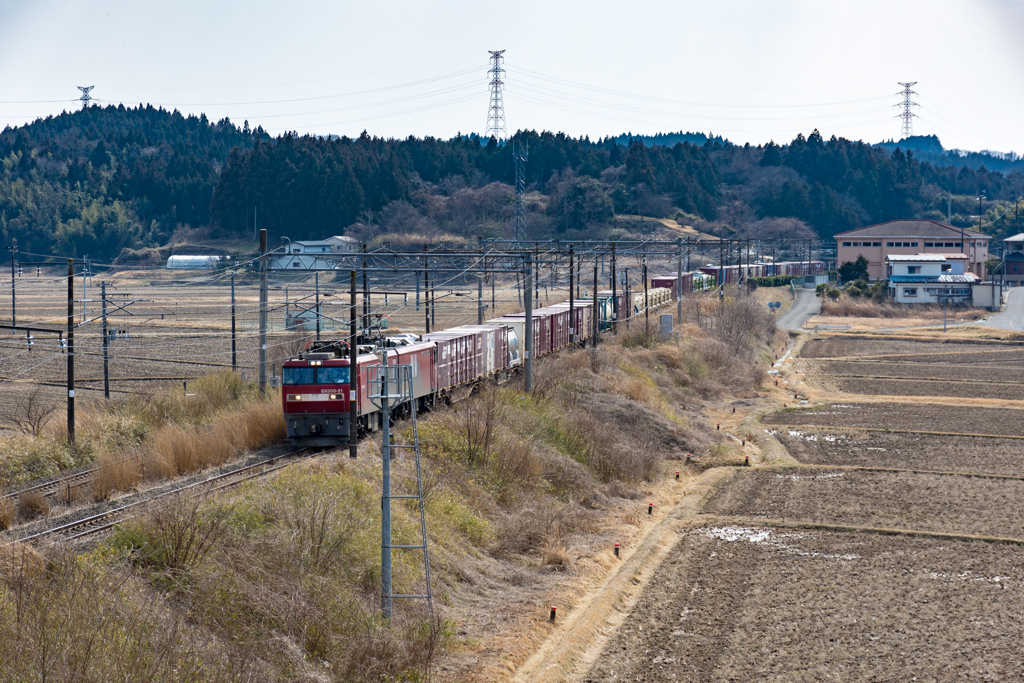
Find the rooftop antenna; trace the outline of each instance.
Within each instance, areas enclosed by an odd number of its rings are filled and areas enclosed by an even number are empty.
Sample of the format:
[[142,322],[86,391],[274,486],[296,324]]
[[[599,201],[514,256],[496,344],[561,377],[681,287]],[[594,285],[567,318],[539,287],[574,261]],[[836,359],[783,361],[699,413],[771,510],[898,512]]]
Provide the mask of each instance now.
[[490,86],[490,100],[485,137],[489,139],[494,136],[498,141],[502,141],[507,137],[507,133],[503,103],[503,82],[501,77],[505,72],[502,66],[504,49],[496,51],[490,51],[492,66],[488,73],[491,77]]
[[912,101],[911,96],[918,94],[910,88],[918,82],[899,82],[899,85],[903,86],[903,90],[897,94],[903,96],[903,102],[893,106],[902,107],[903,111],[898,116],[902,121],[902,139],[907,139],[913,135],[913,124],[912,119],[917,115],[913,113],[912,107],[919,106],[917,103]]
[[81,86],[77,86],[80,91],[82,92],[82,96],[79,98],[82,103],[82,108],[83,110],[88,107],[93,98],[91,98],[90,93],[95,86],[94,85],[85,87]]

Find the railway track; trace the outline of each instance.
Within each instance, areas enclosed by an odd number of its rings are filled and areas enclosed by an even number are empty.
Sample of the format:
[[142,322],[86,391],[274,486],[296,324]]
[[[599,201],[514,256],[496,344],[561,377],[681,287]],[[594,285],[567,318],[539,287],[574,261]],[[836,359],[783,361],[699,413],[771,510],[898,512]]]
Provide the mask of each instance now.
[[[213,475],[179,486],[172,487],[119,506],[82,518],[66,522],[16,538],[11,538],[10,542],[33,542],[50,541],[47,545],[80,540],[109,531],[117,524],[131,518],[147,505],[174,495],[192,495],[197,493],[221,491],[270,474],[286,467],[297,457],[310,451],[304,447],[257,462]],[[47,482],[37,486],[41,487],[54,483],[62,486],[67,479],[54,482]]]
[[0,499],[15,500],[23,494],[31,492],[36,492],[48,498],[53,498],[63,491],[68,491],[67,500],[71,500],[71,491],[72,487],[88,482],[92,474],[98,469],[94,466],[27,486],[12,488],[2,493]]

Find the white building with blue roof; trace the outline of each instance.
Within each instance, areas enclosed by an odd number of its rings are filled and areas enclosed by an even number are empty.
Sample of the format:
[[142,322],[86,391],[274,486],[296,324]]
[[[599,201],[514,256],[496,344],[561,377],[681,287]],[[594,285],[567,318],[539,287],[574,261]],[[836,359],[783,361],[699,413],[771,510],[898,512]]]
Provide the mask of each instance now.
[[957,304],[972,299],[972,285],[979,281],[978,276],[965,272],[961,261],[965,258],[963,254],[937,254],[927,253],[910,255],[904,254],[891,254],[885,258],[886,274],[889,284],[888,293],[897,303],[939,303],[946,301]]

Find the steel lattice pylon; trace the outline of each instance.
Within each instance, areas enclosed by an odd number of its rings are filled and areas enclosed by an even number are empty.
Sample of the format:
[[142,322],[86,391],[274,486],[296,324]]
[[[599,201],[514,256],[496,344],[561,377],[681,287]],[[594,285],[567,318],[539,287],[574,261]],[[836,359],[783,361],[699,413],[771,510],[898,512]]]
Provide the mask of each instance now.
[[490,101],[485,135],[487,139],[493,137],[500,141],[506,139],[507,133],[503,103],[503,82],[501,78],[505,71],[501,66],[505,49],[497,51],[490,51],[492,66],[488,73],[491,77],[490,84]]
[[902,95],[903,101],[895,106],[902,107],[903,111],[897,116],[902,120],[901,135],[902,139],[907,139],[913,135],[913,123],[912,119],[917,115],[913,113],[912,108],[919,105],[911,100],[911,96],[918,94],[910,89],[918,82],[898,82],[904,89],[897,95]]
[[82,108],[84,109],[89,106],[89,104],[92,100],[90,93],[95,86],[77,86],[82,93],[81,97],[79,99],[82,103]]

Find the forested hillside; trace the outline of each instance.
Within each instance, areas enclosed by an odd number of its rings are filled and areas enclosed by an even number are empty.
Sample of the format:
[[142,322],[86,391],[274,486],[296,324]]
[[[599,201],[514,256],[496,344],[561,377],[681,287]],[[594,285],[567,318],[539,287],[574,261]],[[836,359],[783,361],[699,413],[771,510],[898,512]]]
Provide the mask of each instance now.
[[[114,258],[124,250],[166,244],[176,231],[192,238],[227,238],[251,234],[255,223],[270,230],[273,243],[283,234],[297,240],[344,233],[362,240],[416,244],[509,235],[513,219],[514,169],[510,147],[469,135],[447,139],[326,138],[289,134],[273,139],[261,131],[148,107],[91,108],[0,132],[0,231],[7,245],[14,239],[23,252]],[[983,227],[993,234],[1014,232],[1012,200],[1024,194],[1024,178],[1019,171],[1001,172],[974,167],[933,151],[924,152],[937,163],[920,162],[912,151],[810,134],[782,145],[736,146],[721,138],[692,133],[592,140],[547,132],[520,131],[515,144],[529,144],[527,214],[530,236],[575,239],[649,234],[661,225],[637,216],[674,219],[722,236],[822,238],[865,224],[913,216],[943,219],[951,206],[954,225],[976,225],[978,192],[987,194]]]
[[210,205],[223,163],[232,149],[250,149],[255,140],[267,137],[260,128],[255,132],[237,127],[227,120],[212,124],[204,117],[187,116],[141,105],[137,108],[95,107],[42,120],[0,133],[0,232],[7,245],[15,238],[22,252],[113,258],[124,248],[164,244],[178,226],[205,226],[210,224]]

